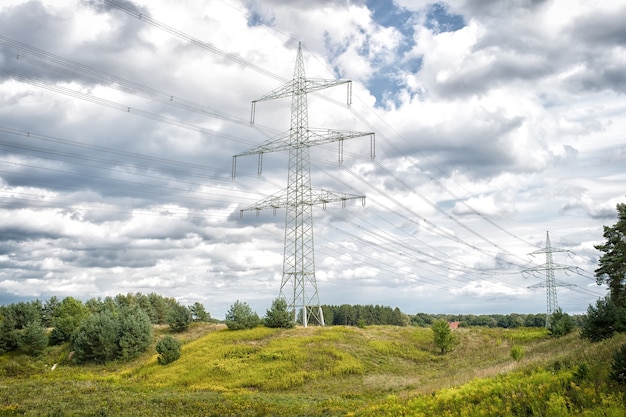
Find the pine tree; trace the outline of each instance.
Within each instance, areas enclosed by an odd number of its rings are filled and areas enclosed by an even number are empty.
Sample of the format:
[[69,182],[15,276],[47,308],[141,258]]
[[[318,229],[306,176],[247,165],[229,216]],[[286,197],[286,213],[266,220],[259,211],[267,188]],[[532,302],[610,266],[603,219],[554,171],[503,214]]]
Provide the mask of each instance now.
[[250,329],[259,325],[260,321],[258,316],[247,303],[237,300],[229,309],[225,318],[225,323],[229,329],[234,330]]
[[180,358],[181,354],[181,349],[180,342],[173,337],[168,335],[163,338],[157,342],[156,347],[156,351],[160,354],[157,358],[158,364],[165,365],[175,361]]
[[170,306],[170,310],[167,316],[167,322],[172,330],[176,332],[182,332],[188,329],[191,323],[192,319],[192,314],[188,307],[178,304]]
[[206,312],[205,308],[203,304],[199,302],[196,302],[192,305],[188,307],[191,312],[193,321],[196,322],[206,322],[211,319],[210,314]]
[[619,308],[626,308],[626,204],[622,203],[617,205],[618,221],[612,226],[604,226],[604,231],[603,235],[607,242],[602,245],[596,245],[595,248],[603,253],[599,260],[599,267],[595,270],[595,274],[598,286],[604,283],[608,285],[612,302]]
[[19,345],[22,351],[28,355],[33,356],[41,355],[45,350],[48,345],[48,339],[45,328],[38,322],[34,321],[26,326],[19,338]]
[[288,311],[288,306],[286,300],[283,298],[276,298],[272,303],[272,305],[270,309],[266,311],[266,315],[264,321],[265,326],[271,328],[291,328],[295,326],[291,312]]

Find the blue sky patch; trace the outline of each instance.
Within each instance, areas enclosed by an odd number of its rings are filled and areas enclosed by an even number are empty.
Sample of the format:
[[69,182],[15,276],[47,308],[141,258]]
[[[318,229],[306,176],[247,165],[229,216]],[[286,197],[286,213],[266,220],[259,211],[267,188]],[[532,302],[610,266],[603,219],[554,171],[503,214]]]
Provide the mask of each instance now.
[[[366,0],[366,5],[372,12],[372,18],[378,24],[385,27],[392,27],[402,34],[403,40],[400,44],[395,52],[397,56],[401,57],[414,46],[414,25],[416,21],[417,14],[406,9],[399,7],[391,0]],[[396,92],[403,86],[398,84],[398,68],[395,64],[394,66],[379,66],[377,73],[368,81],[367,86],[377,99],[377,106],[382,105],[383,101],[389,99],[393,99]],[[421,61],[418,63],[412,62],[411,64],[417,72],[421,66]]]
[[[366,0],[366,4],[371,11],[374,21],[381,26],[392,27],[399,31],[403,36],[403,40],[395,52],[400,59],[415,46],[415,26],[420,16],[420,12],[412,12],[395,4],[393,0]],[[399,90],[405,86],[398,82],[400,72],[416,73],[421,69],[422,61],[420,58],[401,63],[397,62],[392,66],[383,66],[377,67],[377,73],[368,81],[367,86],[377,99],[377,107],[387,100],[391,100],[397,102],[394,98]],[[448,12],[449,8],[443,3],[434,3],[421,13],[425,13],[424,26],[437,33],[455,31],[465,27],[466,23],[463,16]]]
[[426,15],[425,27],[437,33],[446,32],[451,32],[456,31],[466,26],[466,22],[462,15],[453,14],[449,12],[447,5],[440,3],[436,3],[431,5]]

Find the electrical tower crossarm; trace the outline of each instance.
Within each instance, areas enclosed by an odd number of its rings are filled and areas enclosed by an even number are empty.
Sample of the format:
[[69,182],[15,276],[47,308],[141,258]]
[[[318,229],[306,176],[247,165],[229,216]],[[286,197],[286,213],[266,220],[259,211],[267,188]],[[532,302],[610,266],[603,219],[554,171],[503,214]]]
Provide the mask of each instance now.
[[[353,194],[335,192],[323,189],[318,190],[314,189],[310,189],[310,194],[311,198],[303,200],[300,204],[311,205],[317,205],[321,204],[325,209],[327,203],[340,202],[344,205],[346,201],[350,200],[361,199],[364,206],[366,196]],[[258,212],[262,210],[270,208],[274,210],[292,205],[287,197],[287,188],[277,193],[267,197],[239,211],[242,216],[244,211],[250,211],[254,210]]]
[[301,82],[297,82],[297,80],[292,80],[280,87],[266,94],[260,98],[252,102],[253,104],[257,102],[289,97],[290,98],[295,94],[301,94],[310,93],[344,84],[351,84],[351,80],[333,80],[311,79],[306,79]]
[[307,130],[308,140],[302,143],[292,143],[290,140],[291,136],[291,132],[287,132],[268,140],[261,144],[254,147],[249,150],[233,156],[236,157],[245,156],[258,154],[283,151],[302,146],[311,147],[360,137],[369,136],[373,139],[375,135],[374,132],[362,132],[311,128]]
[[255,120],[255,111],[257,102],[272,100],[282,98],[292,97],[296,95],[302,95],[345,84],[347,85],[347,103],[348,109],[351,105],[352,96],[352,81],[348,80],[332,80],[310,79],[293,79],[277,89],[276,89],[256,100],[252,101],[250,124],[254,124]]
[[[559,280],[555,280],[553,285],[560,287],[572,288],[576,287],[576,285],[564,282]],[[546,288],[547,284],[543,282],[541,283],[536,284],[526,287],[529,289],[533,289]]]

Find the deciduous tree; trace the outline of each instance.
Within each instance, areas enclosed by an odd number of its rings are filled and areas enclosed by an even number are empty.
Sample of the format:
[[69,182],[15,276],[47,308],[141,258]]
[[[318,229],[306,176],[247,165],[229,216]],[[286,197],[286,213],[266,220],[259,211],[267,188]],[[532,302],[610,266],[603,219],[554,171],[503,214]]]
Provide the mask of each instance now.
[[53,315],[52,322],[54,329],[51,335],[51,344],[57,344],[65,341],[69,341],[74,331],[79,327],[81,323],[89,314],[89,310],[81,301],[71,297],[66,297],[55,307]]
[[452,350],[454,343],[454,337],[450,328],[448,321],[443,319],[440,319],[433,322],[431,326],[431,330],[433,331],[433,339],[436,346],[440,349],[442,354]]

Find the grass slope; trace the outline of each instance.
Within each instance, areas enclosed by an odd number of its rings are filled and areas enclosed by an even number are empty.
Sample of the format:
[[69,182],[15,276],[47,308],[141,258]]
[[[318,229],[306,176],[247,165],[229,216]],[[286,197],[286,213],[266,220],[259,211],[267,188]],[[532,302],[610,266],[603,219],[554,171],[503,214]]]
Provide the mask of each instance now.
[[[210,416],[323,416],[341,415],[368,416],[545,415],[624,416],[624,393],[606,383],[613,352],[626,340],[624,335],[593,345],[573,334],[561,339],[551,339],[543,329],[458,329],[455,333],[458,342],[454,351],[442,356],[433,345],[431,329],[375,326],[364,329],[345,327],[278,329],[259,328],[243,331],[229,331],[217,325],[193,325],[189,332],[177,336],[184,344],[181,359],[166,366],[157,365],[155,350],[132,362],[101,365],[75,366],[66,361],[68,347],[53,348],[36,361],[23,356],[0,356],[0,415],[51,415],[138,416],[161,415]],[[512,346],[520,346],[525,354],[518,363],[510,355]],[[157,338],[167,330],[157,328]],[[54,363],[59,363],[54,372],[50,370]]]

